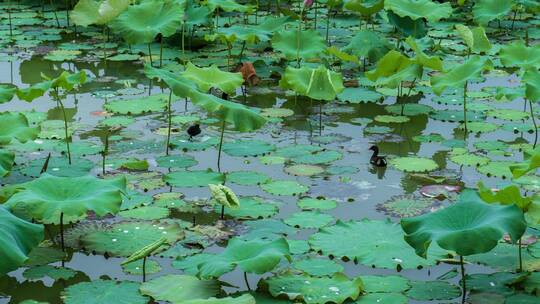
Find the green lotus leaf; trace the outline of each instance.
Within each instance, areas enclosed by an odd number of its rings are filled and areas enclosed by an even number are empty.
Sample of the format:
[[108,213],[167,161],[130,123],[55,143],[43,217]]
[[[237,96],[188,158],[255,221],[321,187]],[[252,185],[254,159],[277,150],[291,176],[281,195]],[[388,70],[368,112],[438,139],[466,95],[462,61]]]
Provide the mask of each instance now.
[[396,88],[403,81],[408,80],[412,81],[415,78],[419,78],[422,73],[422,67],[409,58],[397,51],[391,50],[377,62],[375,70],[372,70],[366,73],[367,78],[372,81],[376,81],[378,85],[384,85],[390,88]]
[[135,99],[121,100],[111,101],[105,104],[104,107],[106,110],[117,114],[130,115],[137,115],[145,113],[154,112],[160,112],[164,110],[167,106],[167,101],[169,97],[164,94],[159,94],[146,97],[143,97]]
[[230,182],[240,185],[248,186],[255,185],[259,185],[264,183],[270,180],[270,177],[263,173],[255,171],[235,171],[227,174],[226,180]]
[[524,164],[520,164],[513,166],[510,167],[514,179],[517,179],[530,172],[540,167],[540,153],[536,152],[534,152]]
[[267,142],[259,140],[240,140],[230,143],[223,143],[223,151],[229,155],[238,157],[257,156],[264,155],[269,153],[275,150],[275,146]]
[[[394,269],[398,267],[405,269],[413,269],[419,266],[435,265],[436,261],[434,257],[429,257],[427,260],[416,255],[403,238],[404,234],[399,225],[386,221],[375,221],[369,220],[342,222],[338,220],[334,226],[326,227],[321,229],[316,233],[310,236],[309,242],[312,249],[321,253],[332,257],[352,259],[362,264],[379,268],[387,268]],[[437,248],[433,248],[433,255],[439,256],[443,256],[445,252]]]
[[94,304],[103,303],[134,304],[146,304],[149,299],[139,293],[140,283],[125,281],[101,280],[97,280],[89,282],[83,282],[69,286],[62,292],[62,298],[64,303],[69,304]]
[[[148,260],[145,262],[142,260],[137,260],[139,261],[132,262],[128,264],[122,265],[122,269],[125,273],[129,274],[134,275],[152,274],[159,273],[162,269],[160,265],[157,261],[153,260]],[[144,272],[143,269],[143,262],[144,264]]]
[[[91,170],[94,166],[94,163],[91,161],[83,158],[79,158],[75,159],[73,164],[69,165],[68,159],[65,157],[51,157],[49,160],[48,173],[55,176],[70,177],[78,177],[88,175]],[[23,175],[33,177],[39,177],[44,163],[46,159],[36,159],[29,162],[19,169]]]
[[[225,214],[236,219],[241,220],[258,219],[271,217],[275,215],[279,212],[278,206],[270,202],[265,201],[258,197],[240,197],[240,205],[236,208],[226,208],[224,211]],[[214,208],[216,212],[221,212],[221,206],[217,205]]]
[[222,183],[225,179],[223,174],[211,171],[212,170],[200,170],[198,171],[179,171],[170,173],[164,176],[164,181],[173,186],[178,187],[205,187],[209,184],[217,184]]
[[457,31],[459,36],[463,39],[469,50],[476,53],[487,52],[492,48],[492,46],[487,37],[484,28],[480,26],[472,28],[472,29],[465,25],[460,24],[456,24],[455,27]]
[[297,163],[304,164],[312,164],[310,165],[319,164],[325,164],[333,162],[342,158],[344,156],[341,152],[333,150],[326,150],[322,151],[319,151],[311,153],[307,153],[303,155],[292,158],[291,160]]
[[147,295],[158,301],[166,301],[174,304],[178,304],[193,300],[206,299],[217,295],[220,293],[221,287],[219,282],[215,280],[201,280],[193,276],[185,275],[176,275],[171,274],[162,276],[145,283],[140,286],[140,291],[143,295]]
[[523,75],[522,80],[525,84],[525,95],[527,99],[532,100],[540,100],[540,73],[537,69],[533,68],[528,68]]
[[[467,131],[470,133],[476,133],[478,134],[489,133],[497,130],[499,126],[497,124],[486,122],[471,122],[467,124]],[[464,124],[459,125],[459,129],[464,130],[465,128]]]
[[327,276],[331,276],[336,273],[340,273],[344,271],[344,267],[334,261],[327,259],[313,258],[306,259],[295,261],[292,265],[294,268],[300,270],[308,275],[320,277]]
[[185,21],[186,25],[190,26],[206,24],[208,23],[210,14],[212,13],[208,7],[206,6],[197,6],[193,4],[187,6],[185,13]]
[[302,194],[308,191],[309,187],[305,185],[298,183],[294,181],[284,180],[273,180],[275,181],[270,181],[264,184],[261,184],[260,187],[266,192],[276,195],[297,195]]
[[285,223],[291,226],[304,229],[319,228],[327,226],[334,221],[334,218],[330,215],[316,211],[302,211],[300,212],[294,213],[289,217],[284,220]]
[[184,8],[178,1],[166,0],[164,1],[145,1],[138,4],[129,6],[126,10],[119,15],[110,23],[110,27],[118,34],[122,36],[126,42],[130,44],[145,43],[151,43],[159,33],[164,37],[168,37],[176,33],[177,29],[181,28],[182,22],[182,17],[184,14]]
[[234,192],[228,187],[224,185],[220,184],[214,185],[216,184],[208,184],[213,199],[221,205],[230,208],[236,208],[240,207],[240,202],[238,198]]
[[309,198],[304,198],[300,199],[297,203],[298,207],[304,210],[311,210],[315,209],[322,210],[328,210],[333,209],[337,207],[337,202],[333,200],[321,199],[310,198],[308,197]]
[[374,119],[375,121],[383,123],[405,123],[410,121],[410,118],[406,116],[383,115],[378,115],[374,117]]
[[344,302],[348,299],[356,300],[363,291],[362,279],[358,278],[350,280],[343,273],[338,273],[330,277],[323,277],[319,278],[306,275],[283,274],[278,276],[268,278],[258,284],[265,289],[274,297],[285,296],[292,301],[302,301],[308,304],[322,304],[330,302],[340,304]]
[[436,170],[438,167],[437,163],[431,159],[427,158],[419,157],[398,157],[389,160],[389,163],[396,167],[398,169],[407,172],[426,172]]
[[194,158],[188,155],[182,154],[177,154],[179,155],[175,155],[163,156],[156,159],[157,162],[160,167],[169,168],[186,168],[194,166],[198,163]]
[[18,113],[4,112],[0,114],[0,145],[6,145],[10,143],[13,139],[17,139],[19,142],[24,143],[30,140],[34,140],[37,136],[40,130],[39,128],[29,127],[28,121],[25,115]]
[[393,11],[387,10],[387,17],[390,24],[395,27],[398,32],[403,36],[411,36],[415,38],[421,38],[427,35],[427,31],[426,24],[423,19],[418,19],[414,20],[410,17],[406,16],[402,17],[394,13]]
[[[343,51],[348,52],[355,55],[359,57],[367,57],[370,62],[376,62],[381,58],[389,51],[393,48],[389,41],[382,35],[370,30],[362,29],[355,34],[350,41],[348,45],[343,48]],[[350,3],[354,1],[349,1]]]
[[409,303],[408,298],[402,294],[396,293],[368,293],[370,294],[363,295],[354,303],[359,304],[405,304]]
[[142,248],[134,253],[121,263],[122,266],[145,258],[149,256],[159,248],[166,243],[167,243],[167,238],[163,237],[161,237],[161,238],[150,244]]
[[448,87],[457,88],[462,88],[467,81],[480,76],[483,71],[491,69],[493,66],[492,61],[486,58],[474,55],[462,64],[456,66],[452,69],[442,74],[431,78],[431,83],[433,91],[436,95],[441,95],[444,90]]
[[494,248],[506,232],[510,235],[513,241],[517,241],[523,234],[527,226],[522,212],[517,206],[513,205],[508,206],[492,205],[484,203],[475,191],[467,190],[460,195],[458,202],[438,211],[412,218],[402,219],[401,225],[406,234],[405,239],[415,250],[418,256],[427,257],[427,250],[433,241],[442,248],[456,252],[459,256],[465,256],[487,252]]
[[170,212],[168,208],[161,207],[157,206],[142,206],[144,207],[135,208],[128,210],[118,212],[118,216],[125,218],[135,219],[142,220],[156,220],[168,217]]
[[317,100],[323,100],[330,101],[335,99],[337,95],[344,90],[342,75],[341,74],[327,69],[322,64],[318,68],[312,69],[305,67],[299,69],[288,66],[280,82],[280,86],[287,89],[292,89],[297,93],[311,98]]
[[111,21],[127,9],[131,1],[129,0],[80,0],[75,6],[71,12],[70,17],[72,22],[80,26],[84,26],[85,27],[94,24],[100,25],[109,23]]
[[9,151],[0,149],[0,178],[5,176],[9,174],[14,164],[15,156],[15,154]]
[[452,14],[452,8],[450,3],[438,3],[428,0],[388,0],[384,1],[384,10],[389,10],[402,17],[408,17],[414,20],[425,18],[427,20],[431,22],[435,22],[448,17]]
[[443,281],[410,281],[411,288],[404,293],[411,299],[422,301],[443,300],[450,300],[459,297],[461,294],[461,290],[459,286]]
[[289,246],[287,242],[284,238],[269,241],[265,240],[255,239],[247,241],[236,238],[232,238],[228,243],[224,251],[210,259],[198,264],[199,274],[202,278],[218,277],[233,270],[238,267],[244,272],[249,273],[262,274],[273,270],[280,262],[283,259],[291,260],[289,252]]
[[213,297],[206,299],[197,299],[185,301],[182,301],[182,304],[256,304],[256,299],[250,294],[243,294],[243,295],[236,297],[215,298]]
[[233,25],[227,28],[219,28],[217,33],[230,37],[230,40],[234,40],[239,39],[239,40],[254,44],[262,41],[264,42],[269,41],[274,33],[282,28],[284,24],[290,22],[290,18],[286,16],[282,17],[274,17],[266,16],[258,25]]
[[453,155],[449,158],[451,161],[459,165],[469,166],[473,166],[476,167],[485,165],[490,162],[490,158],[483,156],[471,153],[462,153],[464,154]]
[[42,265],[26,269],[23,273],[23,276],[28,279],[33,280],[42,279],[40,278],[48,277],[54,280],[62,279],[63,280],[67,280],[75,276],[77,273],[75,270],[68,268],[55,267],[50,265]]
[[51,81],[44,81],[35,84],[27,88],[21,89],[22,88],[17,89],[16,94],[19,99],[30,102],[37,98],[42,96],[50,89],[51,85]]
[[98,217],[118,212],[122,201],[122,195],[126,190],[126,181],[125,177],[107,180],[98,179],[92,176],[85,176],[73,178],[67,177],[58,177],[44,173],[39,178],[21,185],[21,190],[10,197],[4,205],[23,217],[34,218],[46,224],[59,224],[61,215],[64,214],[64,223],[77,221],[86,218],[88,211],[93,211]]
[[479,0],[475,2],[473,9],[474,20],[481,25],[487,25],[491,20],[498,19],[502,19],[509,13],[513,6],[513,1],[486,0]]
[[358,13],[364,16],[369,16],[375,14],[380,11],[384,8],[384,0],[348,0],[344,3],[343,7],[348,10]]
[[299,165],[294,165],[285,167],[284,170],[286,173],[297,176],[311,176],[320,174],[324,172],[324,168],[315,165],[297,164]]
[[402,196],[393,197],[389,200],[383,203],[378,204],[376,208],[380,211],[384,212],[385,214],[401,218],[416,216],[424,213],[428,212],[430,208],[435,204],[431,199],[420,197],[415,197],[410,195],[406,195]]
[[44,226],[31,223],[17,217],[10,213],[4,206],[0,206],[0,241],[2,242],[2,246],[0,250],[0,276],[16,269],[29,259],[28,253],[42,241],[44,236]]
[[186,98],[191,97],[193,92],[198,90],[196,84],[184,77],[179,74],[174,73],[164,69],[155,68],[149,65],[145,65],[144,70],[145,75],[150,78],[157,78],[165,82],[173,92],[175,96]]
[[[354,104],[365,102],[379,102],[383,100],[384,96],[380,93],[368,88],[361,87],[357,88],[345,88],[337,97],[339,101],[346,102]],[[352,120],[350,121],[354,123],[358,123],[363,124],[360,122],[356,122]],[[354,118],[355,120],[362,119],[358,117],[359,118]]]
[[275,50],[280,52],[287,60],[296,60],[297,56],[302,59],[307,60],[305,59],[317,58],[326,48],[325,40],[317,31],[311,30],[307,30],[299,31],[294,29],[276,32],[272,38],[272,46]]
[[489,177],[496,177],[504,179],[512,177],[511,166],[515,165],[516,163],[508,161],[492,161],[487,164],[480,166],[476,169],[481,173],[486,175]]
[[425,114],[428,114],[434,110],[431,106],[420,104],[396,104],[392,105],[389,105],[385,107],[386,111],[392,114],[398,115],[413,116]]
[[406,42],[411,48],[415,53],[415,57],[413,58],[416,62],[418,64],[424,67],[427,67],[433,70],[440,71],[443,69],[443,64],[441,59],[437,56],[429,56],[425,54],[413,37],[407,37]]
[[233,0],[207,0],[205,4],[212,11],[216,10],[217,8],[221,9],[226,12],[234,12],[251,13],[253,7],[249,5],[242,5]]
[[17,90],[18,89],[14,86],[10,85],[0,84],[0,104],[5,103],[11,101]]
[[511,67],[521,67],[519,68],[537,67],[540,63],[540,46],[538,45],[528,47],[521,41],[516,41],[512,43],[502,46],[499,54],[501,62],[504,66]]
[[510,286],[518,284],[523,281],[527,279],[527,274],[523,273],[516,273],[518,274],[503,272],[495,272],[497,273],[485,274],[473,274],[467,279],[468,287],[472,291],[476,293],[478,292],[495,293],[506,295],[510,295],[514,293],[513,289],[508,286]]
[[394,275],[384,276],[380,276],[371,275],[367,276],[361,276],[366,292],[371,293],[398,293],[406,291],[410,288],[409,280],[401,276]]
[[196,83],[198,87],[201,91],[206,92],[213,88],[217,88],[229,94],[235,93],[236,89],[243,85],[244,80],[241,73],[234,73],[222,71],[215,65],[205,68],[200,68],[194,65],[190,62],[188,62],[185,70],[182,74],[182,76]]
[[111,256],[128,257],[139,251],[143,248],[152,244],[163,237],[168,241],[153,252],[158,253],[168,248],[172,244],[184,237],[183,229],[178,223],[174,223],[143,221],[132,221],[128,222],[121,222],[108,226],[96,228],[84,233],[79,239],[84,248],[92,251]]

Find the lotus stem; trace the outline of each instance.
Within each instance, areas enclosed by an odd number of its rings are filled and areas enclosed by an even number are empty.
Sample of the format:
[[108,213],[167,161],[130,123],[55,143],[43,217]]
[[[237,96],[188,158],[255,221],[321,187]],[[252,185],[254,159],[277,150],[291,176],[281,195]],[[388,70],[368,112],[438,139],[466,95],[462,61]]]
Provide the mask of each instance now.
[[11,0],[9,0],[8,3],[8,14],[9,22],[10,38],[13,34],[12,33],[12,25],[11,8]]
[[46,172],[48,168],[49,160],[50,162],[51,153],[49,152],[47,157],[44,163],[40,172],[40,174],[42,174]]
[[61,240],[61,244],[62,252],[65,252],[64,232],[63,225],[63,220],[64,214],[63,211],[60,215],[60,228]]
[[221,210],[220,219],[223,220],[224,220],[224,216],[225,206],[223,205],[221,206]]
[[514,28],[514,24],[516,19],[517,14],[517,10],[518,9],[514,10],[513,15],[511,26],[511,30],[515,29]]
[[66,12],[66,18],[67,26],[68,28],[70,24],[69,19],[69,0],[65,0]]
[[465,303],[466,295],[466,285],[465,270],[463,256],[460,256],[461,277],[462,285],[462,302],[460,303],[464,304]]
[[519,238],[518,243],[518,253],[519,263],[519,267],[517,272],[522,272],[523,268],[522,257],[522,238]]
[[153,62],[152,57],[151,46],[149,42],[148,44],[148,48],[150,60],[150,66],[153,67]]
[[[57,15],[56,10],[53,9],[53,13],[55,17],[57,25],[57,27],[60,27],[60,23]],[[51,7],[53,6],[53,0],[49,0]]]
[[70,148],[69,142],[68,129],[67,118],[64,105],[63,104],[58,94],[58,89],[56,89],[57,100],[60,107],[63,115],[64,125],[65,137],[65,141],[67,149],[68,161],[69,165],[71,165],[72,164]]
[[244,40],[242,44],[242,46],[241,50],[239,54],[239,63],[242,63],[243,54],[245,50],[246,45],[246,41]]
[[166,146],[166,155],[169,155],[169,150],[171,134],[172,118],[172,111],[171,107],[172,99],[172,88],[170,91],[168,102],[167,114],[168,118],[168,128]]
[[536,122],[534,113],[533,108],[533,104],[531,100],[529,98],[529,105],[531,117],[535,131],[535,138],[533,146],[533,149],[536,148],[537,143],[538,139],[538,128]]
[[319,136],[322,136],[322,127],[323,129],[322,124],[322,101],[320,101],[319,104]]
[[278,17],[281,16],[281,7],[280,0],[276,0],[276,11],[278,15]]
[[317,26],[318,10],[317,1],[314,1],[313,8],[314,6],[314,16],[315,14],[314,23],[314,29],[317,30]]
[[300,44],[301,38],[300,40],[302,25],[302,21],[303,7],[300,13],[300,17],[298,26],[297,37],[297,68],[300,68]]
[[160,69],[162,67],[163,59],[163,37],[164,36],[160,35],[160,67],[159,65]]
[[231,70],[231,64],[230,60],[231,62],[232,52],[232,44],[229,42],[227,42],[227,49],[228,53],[227,60],[227,66],[229,73]]
[[182,59],[184,66],[186,61],[185,58],[185,21],[184,23],[183,21],[181,30],[182,32],[181,37],[182,55]]
[[257,25],[258,21],[258,14],[259,4],[259,0],[256,0],[256,4],[255,15],[254,13],[255,17],[255,25]]
[[105,167],[106,161],[106,156],[108,155],[109,143],[109,130],[108,127],[106,131],[105,138],[104,149],[102,153],[102,175],[105,176],[106,172],[106,165]]
[[[223,140],[224,136],[225,125],[226,123],[224,118],[223,120],[221,129],[220,144],[219,142],[218,157],[217,164],[218,172],[221,172],[220,163],[220,161],[222,149]],[[223,212],[222,213],[223,215]]]
[[247,272],[244,272],[244,278],[246,285],[246,286],[248,290],[248,291],[252,291],[251,290],[247,276]]
[[326,22],[326,41],[328,45],[330,45],[329,36],[330,18],[331,20],[330,8],[328,8]]
[[143,264],[142,268],[143,272],[143,282],[146,282],[146,261],[147,257],[145,256],[143,259]]
[[464,123],[465,137],[467,137],[467,131],[468,133],[467,124],[467,89],[468,83],[469,82],[465,81],[463,92],[463,103],[464,119]]

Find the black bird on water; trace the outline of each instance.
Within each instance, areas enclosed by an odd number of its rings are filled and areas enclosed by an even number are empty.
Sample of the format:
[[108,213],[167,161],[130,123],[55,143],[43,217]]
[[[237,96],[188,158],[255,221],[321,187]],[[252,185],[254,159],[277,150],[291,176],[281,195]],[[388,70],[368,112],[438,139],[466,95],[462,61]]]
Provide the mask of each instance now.
[[195,125],[190,126],[187,130],[188,135],[190,136],[190,140],[195,136],[199,135],[201,132],[200,126],[199,124],[195,124]]
[[387,162],[385,157],[384,156],[380,156],[378,155],[379,151],[379,148],[375,145],[372,146],[368,149],[374,152],[373,153],[370,159],[370,163],[375,166],[380,167],[385,167],[387,166]]

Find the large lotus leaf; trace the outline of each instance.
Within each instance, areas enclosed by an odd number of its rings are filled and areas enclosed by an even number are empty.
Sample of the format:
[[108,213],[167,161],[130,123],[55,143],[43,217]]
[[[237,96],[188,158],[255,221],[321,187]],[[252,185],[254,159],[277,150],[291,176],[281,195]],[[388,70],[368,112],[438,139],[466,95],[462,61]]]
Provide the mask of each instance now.
[[42,96],[50,89],[52,81],[44,81],[35,84],[27,88],[21,89],[22,88],[17,89],[16,94],[19,99],[30,102],[37,98]]
[[233,297],[217,298],[213,297],[206,299],[197,299],[185,301],[182,301],[181,304],[254,304],[259,303],[261,302],[256,302],[256,300],[253,295],[249,294],[244,294],[242,295],[237,297]]
[[386,38],[382,35],[373,31],[362,29],[356,33],[354,37],[350,40],[349,44],[343,48],[343,51],[349,52],[359,57],[367,57],[371,62],[375,62],[385,55],[386,53],[392,49],[392,46]]
[[416,300],[422,301],[443,300],[450,300],[455,298],[461,295],[461,291],[459,287],[453,284],[443,281],[410,281],[411,288],[404,293],[410,298]]
[[273,270],[279,263],[284,258],[291,260],[288,242],[283,238],[272,240],[265,240],[255,239],[247,241],[236,238],[229,241],[227,246],[224,251],[212,258],[206,260],[198,266],[200,276],[206,278],[213,277],[217,278],[226,273],[231,271],[237,266],[244,272],[251,273],[262,274]]
[[196,83],[201,91],[206,92],[210,90],[210,88],[217,88],[229,94],[232,94],[243,84],[244,80],[241,73],[234,73],[222,71],[215,65],[205,68],[200,68],[194,65],[190,62],[188,62],[185,70],[182,74],[184,77]]
[[147,295],[158,301],[165,301],[177,304],[188,302],[193,300],[206,299],[213,297],[219,294],[221,289],[220,283],[215,280],[201,280],[193,276],[185,275],[176,275],[171,274],[162,276],[142,284],[139,291],[144,295]]
[[380,78],[387,77],[391,77],[410,66],[414,64],[412,60],[399,52],[394,50],[392,50],[387,53],[377,62],[375,70],[372,70],[366,73],[367,78],[372,81],[376,81]]
[[465,83],[469,80],[479,77],[483,71],[491,69],[493,65],[489,59],[475,55],[470,57],[469,59],[462,64],[456,65],[455,67],[441,75],[435,76],[431,78],[431,83],[434,94],[440,95],[447,87],[458,88],[463,88]]
[[115,18],[121,13],[126,10],[131,2],[130,0],[102,0],[98,1],[94,0],[80,0],[73,9],[70,15],[72,22],[81,26],[87,26],[93,24],[99,25],[108,23]]
[[140,283],[125,281],[103,280],[97,280],[89,282],[83,282],[69,286],[62,292],[63,303],[68,304],[94,304],[107,303],[130,304],[143,304],[147,303],[149,299],[139,293]]
[[239,140],[237,141],[223,144],[223,151],[229,155],[239,157],[255,156],[264,155],[276,149],[274,145],[264,141],[258,140]]
[[266,123],[266,119],[246,106],[245,105],[222,99],[210,94],[206,94],[198,92],[192,92],[192,103],[200,106],[209,112],[217,114],[220,118],[226,122],[233,124],[235,130],[242,132],[249,132],[261,128]]
[[2,245],[0,248],[0,276],[19,267],[21,265],[28,259],[28,253],[42,241],[44,236],[44,230],[42,225],[33,224],[15,216],[8,211],[2,206],[0,206],[0,241]]
[[70,73],[64,70],[58,77],[54,78],[49,78],[44,75],[41,76],[50,82],[51,80],[50,86],[54,89],[59,88],[63,89],[67,91],[71,91],[76,85],[80,85],[85,83],[87,79],[86,71],[82,71],[75,73]]
[[[411,269],[421,266],[435,265],[435,258],[431,257],[428,260],[418,257],[403,239],[404,234],[399,225],[386,221],[378,221],[364,220],[346,222],[339,221],[333,226],[323,228],[318,232],[312,235],[309,240],[311,248],[323,254],[338,258],[344,258],[353,259],[362,264],[379,268],[397,268],[398,266],[405,269]],[[445,253],[438,248],[434,250],[434,254],[441,256]]]
[[9,151],[0,149],[0,178],[5,176],[8,175],[11,170],[14,163],[15,155],[15,154]]
[[521,41],[516,41],[512,43],[502,46],[500,50],[499,56],[502,64],[507,67],[533,68],[537,68],[540,64],[540,45],[527,46]]
[[487,37],[484,28],[480,26],[472,28],[472,29],[465,25],[460,24],[456,24],[455,27],[459,35],[464,41],[468,48],[473,52],[486,52],[490,50],[492,46]]
[[185,13],[185,24],[189,26],[199,25],[206,24],[208,23],[210,14],[212,13],[208,7],[206,6],[197,6],[193,4],[187,6]]
[[234,41],[234,40],[238,39],[245,42],[254,44],[263,41],[269,41],[271,37],[277,30],[281,29],[284,24],[290,21],[290,18],[285,16],[286,17],[267,17],[262,20],[258,25],[234,25],[227,28],[219,28],[218,33],[232,38],[229,39]]
[[92,211],[98,216],[103,216],[110,213],[114,214],[119,211],[120,206],[122,202],[122,195],[126,190],[126,181],[125,177],[107,180],[98,179],[92,176],[73,177],[58,177],[47,174],[43,174],[40,178],[31,181],[21,185],[22,190],[11,196],[5,205],[16,213],[30,218],[34,218],[46,224],[56,224],[60,223],[60,214],[64,213],[64,223],[72,222],[86,218],[88,211]]
[[431,159],[427,158],[409,156],[411,157],[399,157],[391,159],[389,162],[398,169],[407,172],[426,172],[436,170],[438,167],[437,163]]
[[291,89],[300,94],[316,100],[325,100],[330,101],[335,99],[337,95],[344,90],[342,74],[326,69],[322,64],[316,69],[312,69],[305,67],[299,69],[288,66],[280,82],[280,86],[289,89]]
[[162,111],[167,107],[167,103],[168,97],[166,94],[159,94],[155,95],[133,99],[111,101],[105,104],[104,107],[106,110],[117,114],[130,115],[137,115],[150,112],[158,112]]
[[83,247],[94,252],[115,256],[128,257],[139,251],[143,248],[152,244],[158,239],[165,238],[167,242],[162,245],[153,251],[157,253],[167,249],[170,245],[183,238],[184,234],[179,224],[174,222],[167,223],[167,222],[136,221],[132,222],[121,222],[110,226],[100,227],[86,232],[79,238]]
[[414,20],[425,18],[427,20],[431,22],[435,22],[441,19],[449,17],[452,13],[452,8],[449,2],[442,3],[438,3],[428,0],[386,0],[384,3],[384,8],[393,12],[401,17],[408,17]]
[[218,8],[226,12],[234,12],[251,13],[253,7],[248,5],[242,5],[233,0],[206,0],[206,6],[209,7],[212,12]]
[[5,103],[11,101],[17,90],[18,89],[14,86],[10,85],[0,84],[0,104]]
[[348,10],[358,13],[364,16],[369,16],[375,14],[380,11],[384,8],[384,0],[349,0],[345,2],[343,7]]
[[259,284],[267,289],[271,295],[275,297],[284,296],[293,301],[302,301],[308,304],[316,304],[335,303],[340,304],[344,302],[348,299],[356,300],[363,291],[363,284],[360,278],[349,280],[343,273],[338,273],[330,277],[314,277],[307,275],[284,274],[266,279]]
[[476,0],[473,9],[473,13],[475,21],[482,25],[487,25],[491,20],[504,18],[510,11],[513,7],[514,1],[510,0]]
[[403,277],[395,275],[381,276],[370,275],[368,276],[361,276],[366,292],[371,293],[398,293],[403,292],[407,290],[411,287],[409,284],[409,280]]
[[326,48],[325,40],[317,31],[311,30],[305,30],[299,31],[295,29],[276,32],[272,38],[272,47],[276,50],[282,53],[285,58],[289,60],[296,60],[297,56],[302,59],[306,59],[317,58]]
[[524,164],[519,164],[511,167],[512,174],[514,179],[517,179],[531,171],[535,170],[540,167],[540,152],[534,152]]
[[440,71],[443,69],[443,64],[441,59],[437,56],[429,56],[423,52],[419,45],[418,45],[413,37],[407,37],[406,42],[411,48],[415,53],[416,56],[413,60],[418,64],[422,66],[427,67],[433,70]]
[[145,65],[144,72],[148,78],[156,78],[160,79],[166,83],[173,92],[175,96],[184,98],[191,97],[191,93],[194,91],[197,91],[197,86],[189,80],[177,74],[164,69],[155,68],[149,65]]
[[532,101],[536,101],[540,100],[540,72],[535,68],[531,68],[533,67],[527,69],[523,75],[522,80],[525,84],[526,89],[525,94],[526,98]]
[[458,202],[438,211],[412,218],[402,219],[401,225],[406,234],[405,239],[415,250],[419,256],[426,257],[429,246],[434,241],[442,248],[456,252],[458,255],[465,256],[487,252],[494,248],[505,232],[509,233],[513,241],[517,241],[523,234],[527,226],[523,214],[519,208],[514,205],[505,206],[485,204],[475,191],[467,190],[461,194]]
[[202,170],[198,171],[179,171],[170,173],[164,176],[164,181],[171,185],[178,187],[205,187],[209,184],[218,184],[224,182],[225,178],[223,174],[209,170]]
[[39,128],[35,128],[29,127],[28,121],[25,115],[20,113],[2,112],[4,113],[0,113],[0,145],[5,145],[10,143],[14,138],[23,143],[29,140],[34,140],[37,136],[40,130]]
[[168,0],[162,1],[145,1],[138,4],[129,6],[127,10],[122,13],[109,24],[114,32],[122,36],[129,44],[146,43],[151,43],[159,33],[164,37],[168,37],[176,33],[177,29],[181,28],[182,22],[182,17],[184,14],[183,6],[178,1]]
[[425,36],[427,32],[426,24],[423,19],[418,19],[414,20],[407,16],[401,17],[392,11],[387,11],[387,17],[390,24],[395,27],[398,32],[403,36],[411,36],[415,38],[421,38]]

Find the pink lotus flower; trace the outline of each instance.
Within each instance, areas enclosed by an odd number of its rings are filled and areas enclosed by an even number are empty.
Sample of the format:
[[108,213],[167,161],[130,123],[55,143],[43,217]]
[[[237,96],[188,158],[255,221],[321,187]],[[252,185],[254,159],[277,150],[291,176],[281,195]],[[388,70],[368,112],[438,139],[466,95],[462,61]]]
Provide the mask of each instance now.
[[304,0],[304,7],[307,8],[311,7],[313,5],[314,1],[315,0]]

